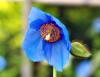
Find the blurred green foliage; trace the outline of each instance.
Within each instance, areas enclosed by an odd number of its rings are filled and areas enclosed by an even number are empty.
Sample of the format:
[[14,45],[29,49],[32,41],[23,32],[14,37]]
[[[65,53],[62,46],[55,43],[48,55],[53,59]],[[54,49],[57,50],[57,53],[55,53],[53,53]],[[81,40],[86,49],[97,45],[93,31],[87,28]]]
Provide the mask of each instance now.
[[[7,67],[4,71],[0,72],[0,77],[20,77],[20,70],[23,57],[21,55],[21,44],[23,31],[22,31],[24,26],[22,23],[22,4],[20,3],[10,2],[6,2],[4,3],[0,3],[0,55],[4,56],[7,60]],[[41,4],[33,3],[33,6],[37,7],[43,10],[44,11],[49,13],[60,19],[66,26],[69,29],[70,33],[71,40],[77,40],[82,42],[86,44],[87,44],[88,49],[94,54],[100,50],[100,33],[96,33],[92,28],[92,23],[95,18],[100,17],[100,8],[94,7],[86,7],[84,6],[76,7],[52,5]],[[52,67],[48,68],[48,66],[41,64],[35,63],[34,65],[35,77],[52,77]],[[71,62],[70,66],[66,67],[62,73],[58,73],[58,77],[75,77],[75,66],[81,61],[83,61],[83,59],[74,59],[76,58],[72,59],[72,64]],[[92,77],[99,77],[100,75],[100,68],[98,68],[92,75]],[[88,58],[91,60],[92,62],[92,58]],[[43,70],[40,70],[41,69]]]
[[6,58],[7,62],[7,67],[4,71],[0,72],[0,77],[16,77],[20,74],[19,69],[20,71],[21,54],[20,49],[21,51],[20,44],[21,46],[22,32],[22,24],[21,20],[22,22],[21,16],[22,16],[21,12],[21,8],[22,8],[20,3],[15,3],[5,2],[1,2],[0,5],[0,56],[4,56]]

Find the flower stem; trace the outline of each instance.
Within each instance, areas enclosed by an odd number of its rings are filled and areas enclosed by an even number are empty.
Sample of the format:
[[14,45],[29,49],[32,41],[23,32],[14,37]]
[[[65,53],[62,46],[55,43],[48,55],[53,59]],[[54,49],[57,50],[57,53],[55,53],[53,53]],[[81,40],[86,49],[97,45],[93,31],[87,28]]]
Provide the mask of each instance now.
[[53,77],[57,77],[57,73],[55,68],[53,68]]

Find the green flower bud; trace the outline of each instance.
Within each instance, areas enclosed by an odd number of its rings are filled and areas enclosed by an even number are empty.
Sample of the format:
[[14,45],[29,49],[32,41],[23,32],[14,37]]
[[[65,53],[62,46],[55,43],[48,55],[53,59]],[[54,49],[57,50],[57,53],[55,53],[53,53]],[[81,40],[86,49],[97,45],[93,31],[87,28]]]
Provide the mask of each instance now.
[[73,56],[83,58],[87,58],[91,56],[91,53],[89,51],[82,43],[78,42],[73,42],[72,44],[71,53]]

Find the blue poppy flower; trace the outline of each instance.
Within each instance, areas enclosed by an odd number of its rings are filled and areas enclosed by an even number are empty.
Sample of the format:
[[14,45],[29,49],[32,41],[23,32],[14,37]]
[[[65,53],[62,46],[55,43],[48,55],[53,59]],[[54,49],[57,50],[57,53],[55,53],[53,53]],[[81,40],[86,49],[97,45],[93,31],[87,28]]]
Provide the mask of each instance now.
[[0,56],[0,71],[4,70],[7,64],[7,63],[4,57]]
[[76,71],[76,77],[89,77],[90,73],[91,75],[91,68],[92,70],[91,66],[92,68],[92,63],[90,61],[86,60],[84,61],[83,61],[77,66]]
[[23,50],[25,51],[29,59],[34,62],[38,62],[46,60],[51,66],[55,67],[57,71],[62,71],[62,70],[68,59],[71,47],[71,43],[70,43],[68,30],[66,29],[65,25],[61,23],[58,19],[49,14],[42,11],[34,7],[32,7],[32,8],[29,15],[28,20],[28,29],[26,33],[25,38],[22,45]]
[[100,32],[100,17],[97,18],[93,21],[92,26],[93,30],[98,33]]

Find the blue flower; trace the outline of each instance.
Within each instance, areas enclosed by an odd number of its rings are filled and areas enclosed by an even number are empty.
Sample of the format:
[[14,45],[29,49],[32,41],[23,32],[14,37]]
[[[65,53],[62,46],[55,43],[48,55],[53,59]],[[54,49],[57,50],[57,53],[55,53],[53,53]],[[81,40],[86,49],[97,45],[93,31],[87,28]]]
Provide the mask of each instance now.
[[90,73],[91,75],[92,63],[90,61],[86,60],[82,62],[77,66],[76,71],[76,77],[89,77]]
[[4,70],[7,64],[7,63],[4,57],[0,56],[0,71]]
[[26,33],[25,38],[22,45],[23,50],[25,51],[29,59],[34,62],[38,62],[46,60],[49,64],[55,68],[56,68],[57,71],[62,71],[69,57],[69,55],[71,47],[71,43],[70,43],[68,30],[66,29],[65,25],[61,23],[58,19],[49,14],[42,11],[34,7],[32,7],[32,8],[29,15],[28,20],[28,29]]
[[100,31],[100,17],[99,17],[95,19],[92,24],[92,28],[96,31],[95,32],[99,33]]

